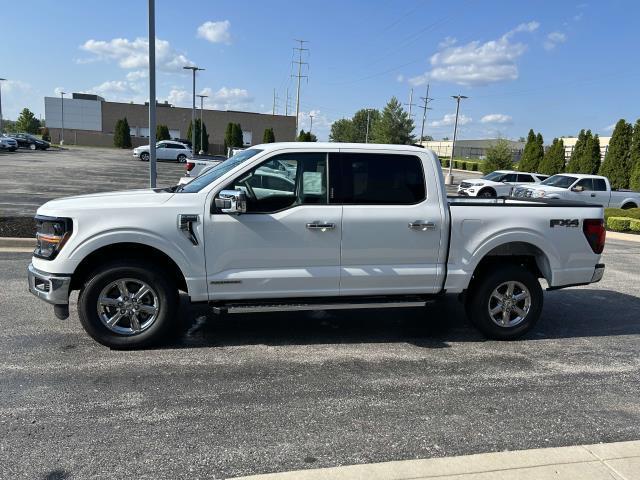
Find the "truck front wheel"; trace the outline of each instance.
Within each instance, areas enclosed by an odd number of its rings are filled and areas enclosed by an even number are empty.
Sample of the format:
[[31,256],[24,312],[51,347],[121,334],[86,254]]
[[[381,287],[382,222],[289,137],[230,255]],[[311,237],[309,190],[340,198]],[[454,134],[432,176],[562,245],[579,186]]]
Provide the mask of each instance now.
[[147,263],[132,261],[121,261],[107,264],[91,273],[79,295],[78,304],[79,317],[83,327],[91,337],[103,345],[113,348],[131,348],[147,346],[157,342],[167,333],[177,312],[179,303],[177,287],[165,271]]
[[523,335],[533,328],[541,315],[543,303],[543,293],[538,279],[529,271],[519,265],[505,265],[496,267],[480,278],[474,279],[473,285],[469,293],[466,308],[468,317],[477,328],[489,338],[500,340],[508,340],[517,338]]

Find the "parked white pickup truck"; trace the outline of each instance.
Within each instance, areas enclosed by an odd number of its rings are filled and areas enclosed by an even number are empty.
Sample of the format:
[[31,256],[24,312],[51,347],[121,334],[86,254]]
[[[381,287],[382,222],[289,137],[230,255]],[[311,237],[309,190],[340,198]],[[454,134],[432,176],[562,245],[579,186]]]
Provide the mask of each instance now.
[[446,292],[459,294],[473,323],[490,338],[511,339],[530,331],[540,316],[543,300],[540,278],[552,289],[600,281],[605,269],[599,260],[605,241],[602,207],[563,201],[447,198],[438,158],[431,151],[411,146],[322,143],[276,143],[250,147],[181,187],[114,192],[65,198],[46,202],[37,212],[37,246],[27,273],[31,293],[54,305],[56,317],[67,318],[70,290],[79,290],[78,311],[83,328],[97,341],[111,347],[139,347],[160,340],[178,316],[178,291],[186,292],[192,302],[208,302],[217,313],[424,306]]
[[207,158],[189,159],[185,165],[185,175],[179,179],[178,185],[183,185],[188,183],[206,170],[211,168],[228,159],[227,157],[222,155],[215,155]]
[[511,196],[514,186],[519,185],[528,185],[540,183],[549,176],[535,173],[506,170],[498,170],[485,175],[480,178],[467,179],[462,180],[458,188],[458,194],[464,196],[490,198],[495,197],[504,197]]
[[538,185],[522,186],[515,189],[513,196],[521,198],[531,198],[560,199],[583,202],[600,205],[606,208],[619,208],[626,209],[640,207],[640,193],[631,191],[613,191],[607,178],[602,176],[582,174],[567,174],[554,175]]

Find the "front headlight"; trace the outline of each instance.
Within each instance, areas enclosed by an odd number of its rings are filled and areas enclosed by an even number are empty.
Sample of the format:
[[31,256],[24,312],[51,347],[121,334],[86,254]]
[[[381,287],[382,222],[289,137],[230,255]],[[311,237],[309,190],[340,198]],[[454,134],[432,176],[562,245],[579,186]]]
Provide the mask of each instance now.
[[536,191],[533,191],[532,197],[537,198],[543,198],[545,197],[545,193],[544,191],[540,191],[534,190]]
[[73,230],[73,221],[69,218],[50,217],[37,215],[35,218],[36,226],[36,246],[33,255],[39,258],[50,260],[54,259],[67,241]]

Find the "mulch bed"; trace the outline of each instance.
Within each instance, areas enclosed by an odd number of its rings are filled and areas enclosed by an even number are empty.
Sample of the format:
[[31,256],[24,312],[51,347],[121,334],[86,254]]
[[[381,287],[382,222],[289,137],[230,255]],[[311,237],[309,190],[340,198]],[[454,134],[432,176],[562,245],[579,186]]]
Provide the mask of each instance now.
[[0,237],[35,238],[35,223],[33,217],[0,217]]

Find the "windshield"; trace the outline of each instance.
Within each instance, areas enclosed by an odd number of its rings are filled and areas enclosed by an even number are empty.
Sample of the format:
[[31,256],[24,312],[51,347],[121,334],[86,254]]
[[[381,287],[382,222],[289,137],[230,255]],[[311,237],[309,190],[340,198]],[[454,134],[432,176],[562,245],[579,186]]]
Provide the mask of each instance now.
[[506,175],[506,173],[500,172],[492,172],[482,177],[484,179],[493,181],[500,182],[502,178]]
[[211,183],[227,173],[237,166],[248,160],[263,150],[258,149],[248,149],[239,152],[225,161],[200,174],[200,175],[177,191],[182,192],[193,193],[198,192]]
[[567,176],[563,175],[554,175],[540,183],[541,185],[552,186],[565,189],[570,187],[577,179],[576,177]]

